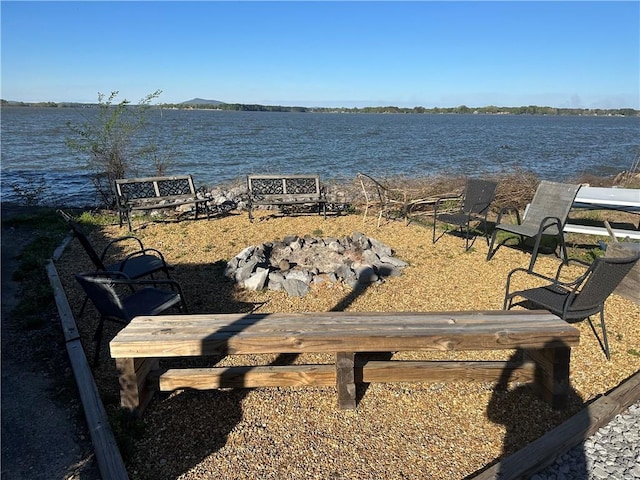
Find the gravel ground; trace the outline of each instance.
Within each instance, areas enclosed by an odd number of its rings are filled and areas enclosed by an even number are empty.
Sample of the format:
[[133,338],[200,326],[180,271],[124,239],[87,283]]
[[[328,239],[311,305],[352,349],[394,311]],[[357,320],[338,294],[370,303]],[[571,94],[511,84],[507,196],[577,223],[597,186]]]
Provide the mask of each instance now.
[[636,402],[583,442],[565,453],[553,464],[534,475],[531,480],[629,480],[640,479],[640,402]]
[[[132,479],[265,478],[370,479],[464,478],[513,452],[578,412],[586,403],[639,370],[640,323],[628,320],[640,318],[640,306],[614,294],[607,302],[607,319],[612,355],[608,363],[587,323],[576,324],[581,332],[581,345],[573,350],[571,378],[572,390],[569,409],[555,413],[525,385],[513,385],[506,391],[494,391],[492,383],[458,383],[374,384],[360,388],[358,408],[354,411],[337,410],[335,388],[268,388],[247,390],[183,391],[157,395],[142,419],[128,428],[129,441],[121,445]],[[276,218],[264,215],[251,225],[244,214],[209,220],[149,224],[135,232],[147,246],[160,249],[176,267],[175,278],[182,284],[192,313],[242,311],[261,302],[260,312],[326,311],[341,303],[350,311],[431,311],[501,309],[506,275],[513,268],[529,265],[529,254],[502,246],[491,262],[486,262],[486,243],[479,238],[470,252],[465,252],[463,239],[446,234],[433,246],[430,228],[393,222],[376,229],[374,218],[362,225],[362,217],[353,215],[325,219],[315,216]],[[236,287],[222,276],[223,263],[248,246],[282,238],[287,235],[344,236],[358,230],[393,247],[395,255],[409,263],[402,275],[365,289],[358,297],[342,284],[315,286],[304,298],[292,298],[281,292],[247,292]],[[74,311],[79,310],[82,297],[70,274],[91,268],[77,242],[73,243],[57,265]],[[102,364],[94,372],[107,409],[115,415],[118,410],[117,374],[105,347]],[[402,358],[508,359],[515,351],[474,353],[403,353]],[[91,339],[96,323],[95,313],[91,310],[77,320],[89,358],[93,349]],[[97,245],[125,233],[124,228],[108,227],[92,236]],[[555,256],[541,256],[535,270],[551,275],[559,264]],[[204,359],[207,364],[234,364],[247,358]],[[287,359],[301,364],[308,360],[330,362],[328,357]],[[248,360],[266,364],[276,359],[258,355]],[[529,279],[521,278],[522,286],[529,285]],[[106,334],[113,337],[116,328]]]

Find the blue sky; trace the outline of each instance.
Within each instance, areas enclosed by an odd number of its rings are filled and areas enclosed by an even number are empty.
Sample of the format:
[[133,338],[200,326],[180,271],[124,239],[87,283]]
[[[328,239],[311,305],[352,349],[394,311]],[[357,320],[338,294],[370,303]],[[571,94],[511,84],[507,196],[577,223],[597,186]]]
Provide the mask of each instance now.
[[283,105],[353,107],[391,105],[406,107],[497,106],[545,105],[557,107],[605,108],[640,108],[640,1],[609,2],[461,2],[230,2],[15,2],[1,1],[1,97],[6,100],[96,102],[98,92],[107,93],[116,90],[133,102],[160,88],[160,102],[175,103],[198,97],[226,102]]

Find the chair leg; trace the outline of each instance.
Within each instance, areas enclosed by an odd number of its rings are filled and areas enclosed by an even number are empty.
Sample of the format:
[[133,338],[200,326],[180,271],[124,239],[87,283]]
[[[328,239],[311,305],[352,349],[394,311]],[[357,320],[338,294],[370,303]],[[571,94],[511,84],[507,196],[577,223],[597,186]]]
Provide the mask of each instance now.
[[560,242],[560,256],[562,260],[565,265],[568,263],[568,254],[565,240],[564,235],[562,231],[561,230],[559,234]]
[[604,317],[604,306],[600,311],[600,322],[602,330],[602,341],[600,338],[589,316],[587,319],[591,328],[599,343],[601,348],[605,354],[607,360],[610,360],[610,353],[606,328]]
[[101,318],[97,329],[94,335],[95,349],[94,359],[93,364],[94,362],[94,367],[98,367],[99,363],[100,351],[103,330],[104,324],[104,318]]
[[437,221],[435,216],[434,216],[432,234],[432,243],[436,243],[436,223]]
[[82,317],[83,314],[88,302],[89,298],[89,297],[85,295],[84,301],[78,314],[78,318]]
[[[471,233],[470,232],[470,221],[468,221],[466,225],[465,247],[465,251],[468,251],[470,247],[470,243],[469,245]],[[462,230],[462,225],[461,227],[461,232]]]
[[496,252],[493,252],[493,248],[497,234],[497,230],[495,228],[492,234],[491,239],[489,244],[487,256],[486,260],[488,261],[494,256],[492,255]]
[[483,222],[484,232],[484,236],[488,247],[489,244],[489,237],[488,230],[487,219],[485,218]]
[[532,253],[532,255],[528,270],[529,272],[533,271],[534,265],[536,261],[540,244],[541,242],[542,235],[537,235],[536,238],[535,244]]

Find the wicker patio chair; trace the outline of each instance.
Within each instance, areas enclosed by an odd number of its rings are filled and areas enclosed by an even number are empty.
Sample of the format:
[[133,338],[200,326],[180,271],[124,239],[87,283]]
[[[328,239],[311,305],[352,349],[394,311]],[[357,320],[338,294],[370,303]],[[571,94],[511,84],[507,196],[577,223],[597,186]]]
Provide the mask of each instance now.
[[[561,263],[554,278],[547,277],[541,274],[522,268],[513,269],[507,276],[503,309],[512,309],[514,298],[519,297],[529,301],[530,305],[524,304],[525,308],[543,308],[559,316],[564,320],[570,323],[587,319],[591,328],[607,358],[611,359],[604,316],[604,309],[605,301],[634,266],[640,257],[639,255],[620,258],[598,257],[591,265],[573,258],[569,263],[575,263],[587,267],[586,272],[570,282],[561,281],[562,270],[567,264]],[[510,292],[512,276],[519,271],[551,283],[543,286]],[[602,341],[595,328],[590,317],[596,313],[600,313],[600,321],[602,332]]]
[[[185,313],[188,311],[184,295],[180,286],[176,281],[168,279],[144,280],[133,280],[120,272],[107,272],[103,271],[75,274],[76,279],[101,316],[94,337],[95,344],[94,365],[98,366],[104,325],[107,320],[126,325],[133,317],[141,315],[158,315],[170,308],[176,306]],[[128,294],[124,295],[119,288],[123,288]]]
[[[494,243],[498,232],[502,231],[514,234],[519,237],[519,243],[523,244],[525,238],[535,238],[535,244],[533,248],[529,269],[532,270],[536,260],[543,235],[555,236],[559,239],[561,256],[566,263],[567,254],[563,231],[569,212],[580,186],[576,185],[546,181],[542,181],[539,185],[530,204],[521,219],[517,208],[511,207],[504,207],[499,213],[492,235],[487,256],[487,260],[491,259],[500,245],[493,249]],[[502,216],[510,211],[516,212],[517,224],[503,223]]]
[[445,212],[439,213],[438,211],[441,206],[452,201],[451,197],[442,197],[437,200],[434,207],[433,234],[432,241],[436,244],[436,225],[437,221],[458,226],[462,235],[466,237],[465,250],[468,250],[473,242],[470,242],[471,234],[471,224],[478,221],[484,225],[484,235],[488,245],[489,241],[487,227],[487,217],[491,204],[494,200],[497,186],[497,182],[477,179],[468,179],[464,190],[458,200],[458,210],[451,212]]

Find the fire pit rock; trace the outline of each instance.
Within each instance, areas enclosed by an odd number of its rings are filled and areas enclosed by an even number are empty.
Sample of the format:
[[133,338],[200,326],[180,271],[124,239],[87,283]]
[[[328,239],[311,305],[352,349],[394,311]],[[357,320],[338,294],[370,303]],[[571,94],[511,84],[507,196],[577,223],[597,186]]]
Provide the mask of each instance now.
[[401,269],[406,266],[405,262],[393,256],[392,248],[373,238],[369,238],[360,232],[355,232],[350,236],[342,238],[321,238],[309,236],[301,237],[295,235],[287,236],[281,241],[275,241],[247,247],[228,262],[225,271],[226,276],[245,288],[253,290],[261,290],[265,288],[272,290],[285,290],[290,296],[305,296],[312,284],[342,281],[353,288],[359,284],[382,283],[385,277],[401,275]]

